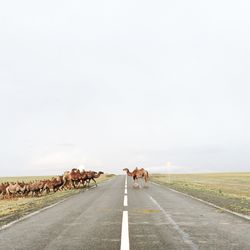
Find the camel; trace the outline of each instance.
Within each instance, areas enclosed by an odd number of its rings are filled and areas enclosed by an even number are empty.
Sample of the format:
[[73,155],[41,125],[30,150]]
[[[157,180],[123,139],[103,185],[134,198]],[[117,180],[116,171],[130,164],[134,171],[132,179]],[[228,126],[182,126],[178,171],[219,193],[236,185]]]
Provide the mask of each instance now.
[[63,176],[57,176],[59,177],[54,177],[50,180],[45,181],[44,191],[45,189],[47,194],[48,193],[49,193],[52,189],[54,193],[55,192],[61,189],[63,185],[64,181],[63,180]]
[[17,194],[22,194],[24,193],[26,189],[26,185],[25,184],[16,182],[17,183],[10,183],[6,189],[7,196],[10,197],[11,195],[14,196]]
[[39,196],[39,194],[45,190],[46,181],[35,181],[37,182],[30,183],[28,186],[29,192],[31,192],[31,196],[33,197],[35,196]]
[[30,190],[29,189],[29,185],[23,181],[23,182],[20,183],[19,181],[18,184],[19,184],[21,188],[20,187],[20,192],[22,196],[27,196]]
[[145,185],[148,181],[149,177],[148,171],[147,171],[144,169],[143,168],[139,169],[137,167],[132,171],[134,172],[130,172],[128,168],[124,168],[123,171],[126,171],[127,175],[132,177],[134,181],[134,184],[136,180],[137,181],[137,183],[139,178],[143,178],[145,182]]
[[98,173],[94,171],[88,171],[84,172],[86,173],[86,179],[85,179],[88,184],[88,187],[91,180],[92,180],[94,181],[96,186],[97,186],[97,184],[95,178],[99,178],[101,174],[104,174],[104,172],[100,171]]
[[1,183],[0,186],[0,194],[2,194],[3,198],[5,197],[6,193],[6,189],[9,185],[9,183],[7,182],[5,183]]
[[79,169],[74,168],[70,171],[68,171],[64,172],[63,179],[63,187],[67,184],[69,184],[72,188],[72,185],[75,189],[76,187],[76,181],[78,185],[80,180],[81,182],[82,176],[82,175]]

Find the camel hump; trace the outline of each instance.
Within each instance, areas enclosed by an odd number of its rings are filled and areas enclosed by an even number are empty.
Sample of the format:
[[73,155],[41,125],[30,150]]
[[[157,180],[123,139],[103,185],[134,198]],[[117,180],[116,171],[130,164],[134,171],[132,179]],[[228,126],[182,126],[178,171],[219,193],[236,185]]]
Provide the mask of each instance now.
[[134,171],[144,171],[144,168],[140,168],[140,170],[137,166]]

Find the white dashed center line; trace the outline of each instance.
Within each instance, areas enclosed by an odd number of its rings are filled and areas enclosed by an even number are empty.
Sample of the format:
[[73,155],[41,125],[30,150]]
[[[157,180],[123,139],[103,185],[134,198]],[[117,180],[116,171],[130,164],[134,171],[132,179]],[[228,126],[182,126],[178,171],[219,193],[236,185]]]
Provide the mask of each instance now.
[[[121,241],[121,245],[120,250],[128,250],[130,249],[129,244],[129,235],[128,218],[128,211],[123,211],[122,224]],[[128,201],[127,184],[127,176],[126,174],[125,181],[124,199],[124,204],[123,202],[124,210],[128,205]]]
[[128,206],[128,202],[127,195],[125,195],[124,198],[124,207],[127,207]]
[[129,250],[129,237],[128,220],[128,211],[123,211],[122,226],[121,242],[121,246],[120,250]]

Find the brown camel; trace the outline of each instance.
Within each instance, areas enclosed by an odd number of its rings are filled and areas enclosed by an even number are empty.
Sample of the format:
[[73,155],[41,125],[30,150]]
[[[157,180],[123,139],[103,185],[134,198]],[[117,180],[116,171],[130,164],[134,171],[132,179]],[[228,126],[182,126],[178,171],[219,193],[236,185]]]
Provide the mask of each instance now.
[[92,180],[94,181],[96,186],[97,186],[97,184],[95,178],[99,178],[101,174],[104,174],[104,172],[100,171],[98,173],[94,171],[86,171],[85,174],[86,175],[85,179],[89,187],[89,185],[90,181]]
[[72,187],[72,185],[75,189],[76,186],[76,182],[78,185],[82,178],[82,175],[79,169],[76,169],[74,168],[70,171],[68,171],[64,172],[63,179],[63,188],[66,184]]
[[128,168],[124,168],[123,171],[126,171],[127,175],[132,177],[135,183],[136,180],[137,182],[139,178],[144,178],[145,183],[147,183],[147,182],[149,178],[149,176],[148,171],[147,171],[144,169],[143,168],[139,169],[137,167],[132,171],[134,172],[130,172]]
[[24,183],[20,183],[16,182],[17,183],[10,183],[8,187],[6,187],[6,192],[8,197],[13,196],[13,197],[18,194],[19,194],[19,195],[24,193],[26,189],[26,185],[21,185]]
[[37,181],[29,183],[28,187],[29,191],[29,194],[30,192],[32,197],[37,196],[39,196],[39,194],[42,195],[42,192],[45,190],[46,180],[42,181]]
[[52,189],[54,193],[55,192],[61,189],[63,185],[64,181],[63,183],[63,176],[57,176],[56,178],[54,177],[50,180],[48,180],[46,181],[44,189],[46,190],[46,193],[49,193]]
[[1,193],[4,198],[6,194],[6,189],[9,185],[9,183],[7,182],[5,183],[1,183],[0,186],[0,195]]

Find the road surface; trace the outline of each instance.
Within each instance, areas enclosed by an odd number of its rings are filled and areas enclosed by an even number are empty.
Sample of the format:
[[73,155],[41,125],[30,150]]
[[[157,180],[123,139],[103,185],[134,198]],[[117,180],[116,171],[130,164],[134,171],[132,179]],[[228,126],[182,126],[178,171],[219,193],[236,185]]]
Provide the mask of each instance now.
[[44,210],[39,213],[0,231],[0,249],[6,250],[21,249],[29,250],[50,249],[56,250],[81,249],[105,249],[109,250],[116,249],[150,250],[163,249],[211,249],[228,250],[233,249],[250,250],[250,222],[229,213],[222,212],[215,208],[161,186],[150,183],[148,188],[135,189],[132,184],[132,180],[128,177],[126,189],[126,176],[118,176],[110,181],[100,184],[97,188],[82,192],[49,209]]

